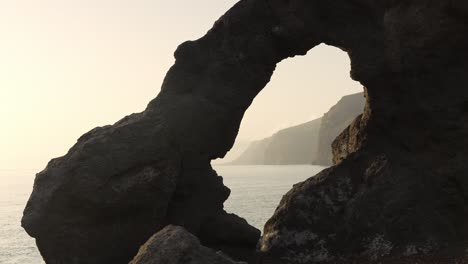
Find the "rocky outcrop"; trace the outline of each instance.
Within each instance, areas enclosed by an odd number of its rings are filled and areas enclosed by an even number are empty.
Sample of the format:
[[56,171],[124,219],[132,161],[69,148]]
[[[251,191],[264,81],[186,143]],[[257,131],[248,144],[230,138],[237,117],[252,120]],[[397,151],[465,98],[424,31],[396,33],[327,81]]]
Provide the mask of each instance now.
[[252,164],[275,165],[300,164],[309,164],[313,157],[315,157],[318,143],[318,136],[321,122],[320,118],[303,124],[281,130],[270,137],[265,139],[253,142],[240,157],[231,163],[235,165],[248,165]]
[[135,257],[129,264],[209,264],[240,264],[244,262],[236,262],[221,254],[201,245],[198,239],[193,235],[181,227],[169,225],[151,237],[140,249],[138,253]]
[[96,129],[83,136],[65,156],[51,161],[45,170],[38,174],[22,220],[23,226],[36,242],[47,263],[126,263],[137,253],[137,249],[153,234],[168,224],[180,225],[203,239],[210,221],[229,229],[231,221],[237,223],[235,245],[223,239],[213,243],[224,248],[253,245],[252,227],[231,218],[223,210],[223,203],[230,193],[210,165],[210,160],[222,157],[233,145],[243,114],[254,98],[269,81],[277,63],[286,58],[303,54],[322,42],[348,51],[352,64],[351,76],[365,85],[366,105],[364,112],[333,145],[336,165],[305,182],[297,185],[284,197],[275,214],[268,222],[259,245],[260,263],[308,263],[347,258],[353,256],[370,259],[392,256],[440,254],[445,257],[466,254],[468,232],[467,180],[468,136],[468,37],[468,4],[463,0],[438,1],[364,0],[308,1],[242,0],[226,13],[203,38],[182,44],[175,53],[176,62],[167,74],[160,93],[144,112],[130,116],[113,125]]
[[328,112],[324,114],[319,132],[317,149],[315,154],[311,159],[313,164],[329,166],[333,165],[332,143],[335,139],[358,115],[362,114],[365,103],[364,93],[361,93],[354,94],[345,96],[339,100],[337,104],[332,107]]
[[[166,84],[159,96],[149,106],[145,112],[131,115],[113,125],[94,129],[81,137],[65,156],[51,161],[45,170],[37,174],[33,191],[25,209],[21,224],[34,239],[46,263],[128,263],[136,253],[139,247],[153,234],[168,224],[183,226],[195,235],[209,239],[208,243],[233,253],[234,258],[241,260],[251,258],[261,232],[235,216],[227,214],[223,209],[223,203],[229,196],[230,190],[223,185],[223,181],[210,166],[210,160],[231,144],[216,140],[216,136],[229,125],[220,121],[226,114],[213,103],[206,103],[200,96],[174,93],[176,89],[169,89],[173,84],[166,78]],[[219,237],[213,236],[210,232],[218,232],[221,228],[225,229]],[[220,130],[212,129],[213,124],[221,125]],[[231,233],[236,240],[225,239]],[[214,230],[205,227],[216,223]],[[191,126],[197,127],[198,131],[187,128]],[[197,114],[198,110],[208,112]],[[207,147],[203,142],[210,142]],[[186,121],[180,123],[179,118]],[[173,101],[174,96],[179,99]]]
[[[367,32],[360,41],[365,46],[368,57],[375,56],[375,61],[371,62],[353,53],[360,53],[359,48],[350,50],[354,77],[365,85],[367,103],[363,115],[358,117],[333,143],[333,149],[335,166],[296,186],[283,198],[274,215],[266,224],[264,235],[261,240],[260,251],[264,253],[262,263],[298,263],[343,262],[353,257],[370,260],[381,260],[388,257],[421,256],[464,256],[467,245],[468,193],[467,163],[463,162],[467,157],[468,137],[467,112],[468,92],[464,88],[468,83],[466,59],[468,54],[468,38],[461,32],[468,30],[466,6],[463,1],[386,1],[380,2],[354,1],[349,4],[373,14],[365,24],[351,26],[355,32]],[[341,2],[332,13],[338,15],[346,10]],[[367,46],[370,38],[377,42],[374,47]],[[374,52],[380,52],[383,57],[376,56]]]

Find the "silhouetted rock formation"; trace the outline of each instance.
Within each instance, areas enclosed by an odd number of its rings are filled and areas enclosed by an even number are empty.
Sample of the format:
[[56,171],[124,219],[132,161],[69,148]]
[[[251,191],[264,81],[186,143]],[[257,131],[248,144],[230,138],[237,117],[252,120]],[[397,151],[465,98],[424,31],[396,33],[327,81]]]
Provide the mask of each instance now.
[[309,164],[317,152],[318,138],[321,121],[321,119],[317,119],[312,121],[296,126],[281,130],[270,137],[265,139],[253,142],[241,156],[230,164],[240,165],[239,164],[247,165],[256,164],[275,165],[298,164]]
[[[349,52],[352,62],[352,76],[365,86],[367,102],[363,115],[355,119],[333,144],[335,166],[294,187],[282,200],[274,215],[266,224],[260,246],[263,257],[261,263],[309,263],[345,261],[354,256],[377,261],[392,256],[465,256],[468,236],[468,199],[468,165],[465,161],[468,157],[468,90],[464,88],[468,85],[467,65],[468,53],[468,35],[461,33],[468,31],[468,6],[465,1],[345,1],[324,2],[306,5],[289,2],[285,9],[294,14],[314,12],[327,14],[326,16],[303,19],[328,30],[325,34],[329,44],[340,46]],[[336,27],[341,28],[340,33],[333,31]]]
[[345,96],[323,116],[318,138],[318,144],[315,156],[313,156],[313,164],[330,166],[333,164],[332,143],[335,139],[358,115],[362,114],[365,103],[364,93],[354,94]]
[[141,247],[137,255],[129,264],[204,264],[229,264],[242,263],[240,262],[235,262],[227,257],[208,248],[201,245],[198,239],[193,235],[185,230],[184,228],[175,226],[168,226],[154,235]]
[[[65,156],[51,161],[45,170],[37,175],[33,192],[25,210],[22,225],[36,239],[39,249],[48,263],[127,263],[149,237],[169,223],[178,225],[203,238],[202,226],[214,221],[228,221],[223,227],[230,228],[230,219],[222,208],[229,191],[211,168],[209,160],[224,156],[233,145],[243,114],[254,98],[269,81],[277,63],[286,58],[303,54],[320,43],[336,46],[348,52],[352,63],[351,77],[365,85],[366,109],[334,143],[335,166],[294,187],[283,199],[274,215],[268,222],[259,245],[260,263],[310,263],[356,256],[376,260],[389,256],[438,254],[442,256],[464,255],[468,239],[468,179],[468,88],[468,34],[468,3],[464,0],[437,1],[423,0],[363,0],[309,1],[243,0],[237,4],[201,39],[184,43],[175,52],[176,62],[165,78],[161,92],[143,113],[130,116],[111,126],[96,129],[84,135]],[[236,228],[236,242],[219,240],[219,246],[248,248],[253,244],[250,226],[239,224]]]
[[[187,124],[165,117],[179,114],[176,109],[161,111],[157,109],[129,116],[113,125],[94,129],[80,138],[77,143],[64,157],[52,160],[44,171],[37,175],[34,185],[34,189],[24,213],[22,224],[28,233],[34,237],[42,255],[47,263],[128,263],[136,253],[139,247],[153,234],[168,224],[180,225],[196,235],[208,239],[207,243],[213,244],[233,254],[236,259],[250,259],[261,232],[246,223],[247,222],[227,213],[223,210],[223,203],[229,196],[230,190],[222,184],[222,179],[210,167],[208,155],[195,151],[196,145],[202,143],[196,135],[183,127],[194,120],[187,118]],[[182,141],[174,138],[184,138],[188,141],[193,140],[194,145],[182,147]],[[226,239],[230,234],[235,240]],[[163,91],[156,101],[165,95]]]

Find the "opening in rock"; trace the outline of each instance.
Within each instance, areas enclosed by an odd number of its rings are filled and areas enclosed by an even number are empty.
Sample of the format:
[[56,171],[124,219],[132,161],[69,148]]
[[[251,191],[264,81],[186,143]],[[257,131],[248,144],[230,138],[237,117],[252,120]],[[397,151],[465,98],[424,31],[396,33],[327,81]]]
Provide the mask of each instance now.
[[[37,174],[34,188],[23,214],[22,226],[34,238],[46,263],[129,263],[143,244],[154,234],[187,234],[175,228],[164,229],[168,224],[180,226],[199,238],[202,245],[223,252],[235,259],[248,261],[258,253],[260,260],[254,263],[305,263],[386,261],[401,257],[408,263],[412,262],[409,257],[466,257],[467,237],[466,175],[468,154],[466,103],[468,99],[466,36],[466,5],[461,1],[328,1],[240,1],[222,17],[204,37],[181,44],[175,53],[176,62],[167,74],[159,94],[142,113],[129,115],[113,125],[96,128],[83,135],[65,156],[52,160],[45,170]],[[230,193],[210,165],[211,160],[225,155],[234,143],[244,112],[269,81],[277,63],[288,57],[303,54],[320,43],[326,43],[347,50],[352,58],[352,76],[366,87],[367,104],[362,118],[357,118],[333,144],[334,158],[337,165],[323,171],[316,177],[303,182],[287,193],[273,216],[266,225],[264,235],[235,215],[226,213],[222,206]],[[196,240],[188,250],[179,243],[159,248],[160,252],[193,252],[171,260],[192,259],[205,250]],[[262,193],[267,193],[272,186],[262,186]]]
[[335,47],[321,45],[311,50],[307,55],[284,61],[279,64],[271,81],[254,100],[244,117],[234,146],[225,158],[213,161],[213,165],[218,174],[224,177],[225,185],[231,189],[231,196],[225,203],[226,210],[243,217],[252,225],[262,230],[265,223],[272,215],[282,196],[291,189],[292,185],[311,177],[332,164],[331,142],[362,112],[365,103],[361,85],[349,78],[350,62],[348,55]]

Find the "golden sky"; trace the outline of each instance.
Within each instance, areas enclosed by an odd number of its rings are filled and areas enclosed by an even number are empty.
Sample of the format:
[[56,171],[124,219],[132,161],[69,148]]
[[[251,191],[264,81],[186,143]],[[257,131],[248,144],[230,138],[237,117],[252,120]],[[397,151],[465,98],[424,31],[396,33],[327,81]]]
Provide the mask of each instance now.
[[[113,123],[127,114],[142,111],[148,102],[157,95],[166,72],[174,61],[173,52],[182,41],[200,38],[224,12],[236,2],[235,0],[200,0],[196,1],[174,0],[0,0],[0,123],[0,179],[28,174],[42,170],[49,159],[65,154],[80,135],[95,127]],[[246,115],[238,138],[245,141],[263,138],[282,128],[308,121],[323,114],[344,95],[362,91],[360,84],[352,81],[349,76],[349,59],[345,53],[335,48],[321,46],[309,52],[307,56],[290,59],[281,63],[267,88],[258,96]]]

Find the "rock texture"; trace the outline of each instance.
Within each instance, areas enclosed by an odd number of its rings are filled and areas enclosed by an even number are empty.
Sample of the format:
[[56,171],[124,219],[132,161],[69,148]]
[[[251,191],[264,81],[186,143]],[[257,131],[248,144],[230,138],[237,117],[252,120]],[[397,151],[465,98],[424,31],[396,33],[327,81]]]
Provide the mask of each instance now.
[[[320,20],[330,26],[344,20],[349,26],[343,27],[359,37],[339,34],[352,59],[352,76],[365,85],[367,103],[363,115],[357,118],[333,143],[333,149],[335,166],[296,186],[283,198],[274,215],[265,226],[265,233],[261,240],[260,251],[264,253],[261,263],[299,263],[342,262],[352,257],[377,261],[388,257],[421,256],[441,256],[445,257],[464,256],[467,248],[468,192],[468,165],[464,160],[468,159],[467,92],[468,77],[467,73],[468,37],[462,33],[468,29],[466,4],[462,1],[347,1],[348,6],[340,0],[338,5],[324,4],[316,10],[332,12]],[[356,13],[368,14],[367,23],[355,17],[337,20],[330,17]],[[362,43],[363,49],[353,46],[354,41]],[[374,61],[365,60],[374,56]],[[349,12],[352,6],[356,12]]]
[[[33,191],[24,211],[22,226],[35,240],[46,263],[128,263],[136,253],[139,247],[153,234],[168,224],[181,225],[197,236],[209,238],[211,243],[227,251],[240,252],[254,251],[260,232],[235,216],[227,214],[223,209],[223,203],[231,193],[210,165],[211,159],[222,157],[233,144],[243,113],[253,99],[252,89],[260,83],[264,86],[269,79],[265,76],[259,79],[258,71],[263,71],[263,67],[253,67],[247,76],[243,71],[251,69],[236,62],[238,54],[231,58],[225,57],[234,49],[230,45],[223,47],[222,39],[212,40],[213,36],[220,35],[215,28],[224,28],[222,20],[203,40],[182,44],[175,53],[177,60],[165,79],[160,94],[148,106],[144,112],[128,116],[111,126],[99,127],[83,135],[65,156],[53,160],[36,177]],[[216,232],[205,227],[214,222],[217,228],[231,229],[231,223],[236,222],[235,229],[223,231],[222,236],[235,235],[235,242],[220,236],[220,241],[201,232]],[[247,259],[248,255],[235,255],[239,259]],[[238,87],[243,87],[244,93],[236,93]],[[218,89],[228,93],[216,93]],[[210,55],[201,55],[209,51]],[[274,67],[270,66],[270,74]]]
[[[95,129],[82,137],[65,156],[52,160],[36,178],[33,192],[24,211],[23,226],[36,242],[47,263],[125,263],[132,259],[139,247],[153,234],[168,224],[180,225],[203,239],[209,222],[229,229],[229,223],[237,222],[236,229],[224,234],[213,244],[225,248],[251,248],[258,232],[223,212],[223,203],[230,193],[210,166],[210,160],[223,156],[233,145],[243,114],[254,98],[269,81],[277,63],[288,57],[302,55],[318,44],[325,43],[347,51],[352,61],[351,77],[364,84],[367,101],[364,113],[333,143],[336,166],[297,186],[285,196],[274,215],[267,224],[260,245],[261,263],[310,263],[356,256],[372,259],[393,256],[438,254],[448,256],[465,254],[467,243],[468,151],[468,74],[468,3],[464,0],[382,0],[290,1],[268,0],[242,0],[226,13],[203,38],[182,44],[175,53],[176,62],[165,78],[161,92],[142,113],[129,116],[114,125]],[[235,234],[235,246],[227,238]]]
[[129,264],[236,264],[240,264],[244,262],[236,262],[221,254],[201,245],[198,239],[193,235],[181,227],[169,225],[151,237],[140,249],[138,253],[135,257]]
[[364,93],[360,93],[354,94],[345,96],[322,117],[322,121],[318,137],[318,144],[316,152],[311,159],[313,164],[329,166],[333,165],[332,143],[335,139],[358,115],[362,114],[365,103]]
[[299,164],[309,164],[316,154],[318,143],[318,138],[321,121],[321,119],[317,119],[300,125],[284,129],[279,131],[272,136],[252,143],[241,156],[231,163],[235,165],[249,165],[253,164],[274,165]]

